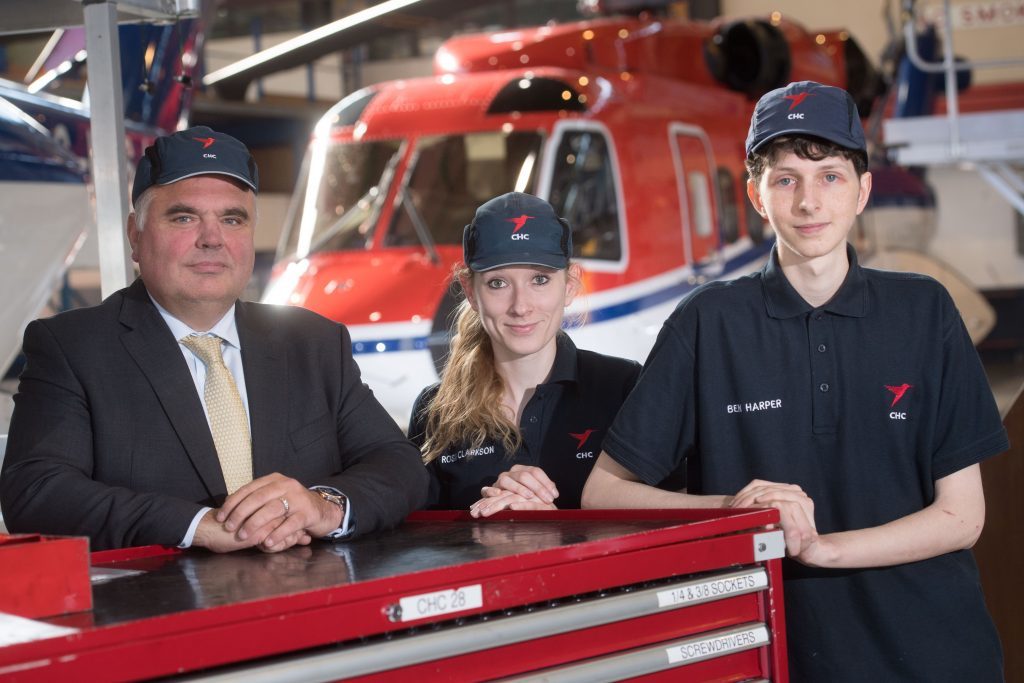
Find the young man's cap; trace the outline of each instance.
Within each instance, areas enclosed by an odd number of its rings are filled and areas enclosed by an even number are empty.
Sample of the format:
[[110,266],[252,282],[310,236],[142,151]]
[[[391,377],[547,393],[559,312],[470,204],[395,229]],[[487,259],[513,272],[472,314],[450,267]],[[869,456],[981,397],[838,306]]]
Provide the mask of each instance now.
[[205,126],[198,126],[166,136],[157,137],[155,143],[147,148],[137,167],[132,192],[132,201],[134,205],[144,191],[155,185],[167,185],[193,176],[209,174],[224,175],[237,179],[252,189],[254,193],[258,192],[258,174],[255,162],[246,146],[234,137],[215,131]]
[[852,150],[866,151],[866,141],[855,102],[848,92],[842,89],[810,81],[800,81],[769,92],[758,101],[753,114],[746,142],[746,153],[748,157],[773,139],[786,135],[804,135],[817,137]]
[[465,227],[463,237],[464,261],[472,271],[480,272],[512,265],[535,265],[558,269],[567,269],[572,250],[571,231],[567,221],[557,216],[552,206],[547,202],[535,196],[518,192],[511,192],[490,200],[478,208],[472,223]]

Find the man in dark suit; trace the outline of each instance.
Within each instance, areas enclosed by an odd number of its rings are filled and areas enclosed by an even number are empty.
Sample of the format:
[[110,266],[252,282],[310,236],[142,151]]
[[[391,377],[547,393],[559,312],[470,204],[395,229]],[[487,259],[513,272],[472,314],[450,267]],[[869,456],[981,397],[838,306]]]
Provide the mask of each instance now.
[[237,300],[253,272],[257,179],[256,166],[242,142],[200,126],[158,139],[139,164],[132,195],[134,209],[126,230],[141,277],[94,308],[75,310],[29,324],[23,346],[28,362],[20,381],[0,485],[0,503],[9,531],[88,535],[94,550],[148,544],[200,546],[220,552],[255,546],[274,552],[321,537],[338,538],[393,526],[424,502],[427,477],[417,452],[361,381],[346,328],[299,308],[266,306]]

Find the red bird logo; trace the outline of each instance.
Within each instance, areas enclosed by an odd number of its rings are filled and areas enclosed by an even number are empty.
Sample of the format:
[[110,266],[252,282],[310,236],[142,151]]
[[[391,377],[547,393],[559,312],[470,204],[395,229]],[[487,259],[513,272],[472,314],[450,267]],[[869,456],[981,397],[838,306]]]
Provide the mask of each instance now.
[[577,439],[578,443],[577,449],[582,449],[584,445],[590,436],[594,431],[593,429],[588,429],[581,433],[568,433],[571,438]]
[[890,407],[894,407],[902,398],[911,387],[912,389],[912,385],[904,383],[903,385],[895,386],[885,385],[885,388],[894,395],[894,397]]
[[791,104],[789,108],[790,111],[802,103],[806,98],[812,94],[806,92],[793,95],[788,95],[784,96],[784,99],[790,100]]
[[524,214],[516,218],[505,219],[508,222],[512,223],[516,226],[514,227],[513,234],[518,232],[525,224],[527,220],[535,218]]
[[215,141],[215,139],[211,137],[203,138],[194,137],[193,139],[202,143],[203,143],[203,149],[210,147]]

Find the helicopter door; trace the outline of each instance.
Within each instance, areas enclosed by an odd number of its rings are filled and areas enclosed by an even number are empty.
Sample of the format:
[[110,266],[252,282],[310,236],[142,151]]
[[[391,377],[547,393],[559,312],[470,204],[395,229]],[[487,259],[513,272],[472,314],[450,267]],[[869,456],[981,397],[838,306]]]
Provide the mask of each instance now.
[[707,135],[699,128],[683,124],[671,124],[670,133],[679,197],[685,255],[688,263],[693,264],[695,275],[700,279],[715,277],[721,272],[722,266],[719,256],[718,211],[713,157]]

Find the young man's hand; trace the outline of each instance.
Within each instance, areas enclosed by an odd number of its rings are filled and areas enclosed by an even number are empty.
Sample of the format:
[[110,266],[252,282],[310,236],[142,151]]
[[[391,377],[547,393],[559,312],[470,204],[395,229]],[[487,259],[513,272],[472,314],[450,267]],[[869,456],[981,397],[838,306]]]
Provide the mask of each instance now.
[[778,510],[787,548],[787,554],[798,561],[804,562],[824,550],[815,525],[813,500],[797,485],[772,482],[761,480],[753,480],[733,497],[729,507],[771,507]]

